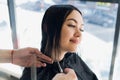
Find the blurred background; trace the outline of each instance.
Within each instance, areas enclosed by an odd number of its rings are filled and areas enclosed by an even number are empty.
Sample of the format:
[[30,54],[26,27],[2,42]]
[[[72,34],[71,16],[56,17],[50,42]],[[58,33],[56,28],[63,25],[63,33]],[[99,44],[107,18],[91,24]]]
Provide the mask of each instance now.
[[[100,2],[100,0],[96,1],[92,1],[68,0],[0,0],[0,49],[10,49],[17,48],[30,47],[34,47],[40,49],[41,35],[41,21],[44,13],[47,8],[52,5],[57,4],[71,4],[75,6],[82,12],[85,24],[84,27],[83,39],[78,49],[78,52],[80,56],[87,64],[97,76],[100,80],[109,80],[111,68],[111,61],[113,57],[114,56],[115,60],[114,64],[113,78],[110,80],[119,80],[120,78],[120,48],[120,41],[119,34],[120,34],[119,30],[117,30],[120,25],[116,26],[118,8],[119,4],[116,2]],[[0,62],[0,80],[19,80],[20,76],[22,75],[23,67],[22,67],[8,63],[4,64]],[[13,1],[13,7],[11,6],[10,2],[12,3],[11,1]],[[13,10],[13,13],[10,13],[9,10]],[[117,41],[119,42],[115,45],[116,40]],[[112,46],[117,46],[114,50],[114,47]],[[117,38],[114,36],[118,35]],[[116,53],[114,53],[114,51],[115,49]],[[12,27],[11,23],[12,24],[14,25]],[[112,53],[116,54],[117,55],[112,55],[114,54]]]

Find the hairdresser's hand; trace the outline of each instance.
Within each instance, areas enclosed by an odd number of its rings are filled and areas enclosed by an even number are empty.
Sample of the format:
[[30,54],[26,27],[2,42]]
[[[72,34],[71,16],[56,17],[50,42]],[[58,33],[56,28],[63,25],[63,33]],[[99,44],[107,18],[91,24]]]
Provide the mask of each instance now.
[[33,65],[35,62],[35,66],[40,67],[45,67],[46,65],[46,63],[52,63],[52,59],[48,57],[41,53],[38,49],[34,48],[29,48],[31,47],[27,48],[17,49],[13,51],[13,56],[12,57],[13,59],[12,60],[13,64],[19,65],[25,67],[29,67]]
[[76,75],[76,74],[73,69],[67,68],[63,71],[66,73],[60,73],[56,74],[54,78],[51,80],[78,80],[77,76]]

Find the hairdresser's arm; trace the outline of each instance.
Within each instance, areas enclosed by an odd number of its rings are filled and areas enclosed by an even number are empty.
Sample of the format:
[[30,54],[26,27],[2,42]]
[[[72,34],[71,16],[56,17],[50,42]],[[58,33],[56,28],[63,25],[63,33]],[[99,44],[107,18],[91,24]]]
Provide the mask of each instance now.
[[3,62],[8,63],[12,62],[11,61],[11,53],[10,55],[11,51],[11,50],[4,49],[0,49],[0,63],[5,63]]
[[63,71],[66,73],[60,73],[56,74],[54,78],[51,80],[78,80],[77,76],[76,75],[76,74],[73,69],[67,68]]
[[[1,48],[0,53],[0,62],[7,63],[11,63],[25,67],[29,67],[33,65],[34,62],[37,67],[42,67],[40,66],[44,67],[47,65],[44,63],[52,63],[52,62],[51,58],[48,57],[41,53],[38,49],[34,48],[33,48],[27,47],[29,48],[25,48],[10,50],[2,50]],[[34,57],[36,57],[35,61],[34,58]]]

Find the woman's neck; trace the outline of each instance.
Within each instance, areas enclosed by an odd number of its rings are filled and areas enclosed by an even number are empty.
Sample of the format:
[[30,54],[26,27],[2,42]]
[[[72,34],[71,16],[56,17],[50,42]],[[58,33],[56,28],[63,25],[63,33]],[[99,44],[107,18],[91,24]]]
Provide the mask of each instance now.
[[64,57],[67,52],[62,52],[62,50],[59,56],[59,61],[61,61]]
[[60,51],[60,53],[55,53],[54,51],[52,57],[54,61],[61,61],[64,57],[67,52],[63,51]]

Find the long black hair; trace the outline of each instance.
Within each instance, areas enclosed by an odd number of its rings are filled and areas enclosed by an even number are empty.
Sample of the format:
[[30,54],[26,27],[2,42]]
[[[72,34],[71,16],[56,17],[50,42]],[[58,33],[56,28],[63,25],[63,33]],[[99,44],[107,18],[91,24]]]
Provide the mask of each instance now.
[[[49,7],[46,11],[43,17],[42,24],[42,35],[41,48],[41,52],[42,52],[48,56],[51,57],[55,56],[54,57],[58,58],[60,54],[60,46],[59,42],[60,44],[60,39],[61,29],[64,22],[67,16],[74,10],[76,10],[82,15],[80,11],[78,10],[80,9],[78,9],[72,5],[53,5]],[[52,51],[54,50],[54,55]]]

